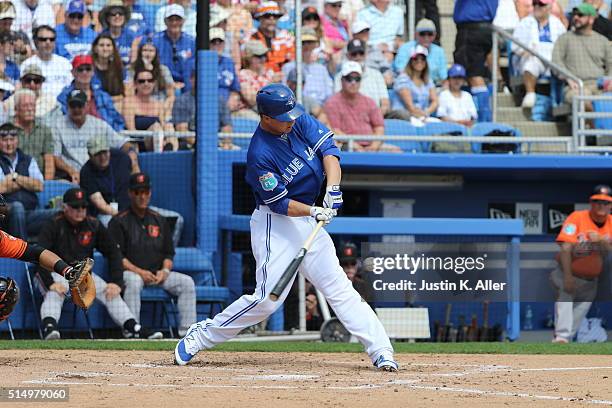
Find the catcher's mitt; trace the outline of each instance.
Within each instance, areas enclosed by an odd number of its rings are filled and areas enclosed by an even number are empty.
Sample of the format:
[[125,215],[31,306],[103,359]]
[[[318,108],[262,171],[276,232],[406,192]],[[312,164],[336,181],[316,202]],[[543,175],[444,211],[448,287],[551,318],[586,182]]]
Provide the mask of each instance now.
[[8,318],[8,317],[13,310],[19,299],[19,290],[16,283],[13,279],[9,278],[0,277],[0,322]]
[[96,290],[94,281],[91,275],[94,263],[93,259],[87,258],[84,260],[79,262],[64,273],[64,277],[68,281],[74,304],[82,308],[87,309],[93,302],[96,296]]

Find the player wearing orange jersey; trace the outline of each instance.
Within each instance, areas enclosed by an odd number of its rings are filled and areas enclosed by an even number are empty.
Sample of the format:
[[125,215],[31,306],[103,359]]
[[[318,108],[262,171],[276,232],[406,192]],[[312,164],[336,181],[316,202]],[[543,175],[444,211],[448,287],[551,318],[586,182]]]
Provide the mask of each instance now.
[[560,251],[557,257],[558,267],[551,273],[551,281],[558,292],[557,301],[555,305],[555,330],[553,342],[560,343],[567,343],[571,341],[576,333],[582,320],[586,315],[596,295],[598,278],[604,269],[604,265],[607,255],[612,247],[612,216],[610,212],[612,205],[611,187],[604,185],[598,185],[590,197],[590,210],[575,211],[568,216],[556,240],[560,246]]

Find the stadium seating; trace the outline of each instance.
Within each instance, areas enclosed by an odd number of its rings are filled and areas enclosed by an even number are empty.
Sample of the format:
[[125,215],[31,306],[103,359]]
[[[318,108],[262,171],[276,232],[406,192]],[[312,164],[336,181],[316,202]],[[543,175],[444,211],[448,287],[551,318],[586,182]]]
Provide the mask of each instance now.
[[[599,100],[593,102],[593,107],[595,112],[601,112],[612,113],[612,101]],[[594,120],[595,128],[600,129],[612,129],[612,118],[598,118]],[[604,95],[608,96],[612,96],[612,93],[605,93]]]
[[[247,133],[252,134],[257,128],[259,122],[255,120],[244,118],[232,118],[232,129],[234,133]],[[240,138],[235,138],[231,141],[235,144],[239,146],[243,149],[248,149],[250,139]]]
[[[385,135],[392,136],[403,136],[418,135],[419,130],[408,121],[397,119],[384,119]],[[394,140],[389,143],[400,147],[404,152],[411,153],[424,152],[423,143],[414,141],[404,141]]]
[[[456,123],[448,122],[431,122],[422,127],[418,128],[419,135],[426,136],[443,135],[468,136],[468,129],[464,126]],[[431,150],[431,143],[423,143],[423,149],[426,153]]]
[[44,187],[42,192],[37,193],[39,201],[39,208],[43,209],[49,207],[50,201],[58,197],[62,200],[64,192],[73,187],[78,187],[78,185],[62,180],[44,180]]
[[[511,133],[515,136],[522,136],[521,132],[517,129],[509,125],[501,123],[491,122],[479,122],[474,125],[470,130],[471,136],[487,136],[491,133],[496,132],[506,132]],[[472,148],[475,153],[481,153],[482,149],[482,143],[472,143]],[[520,144],[516,144],[516,148],[513,153],[520,153]]]

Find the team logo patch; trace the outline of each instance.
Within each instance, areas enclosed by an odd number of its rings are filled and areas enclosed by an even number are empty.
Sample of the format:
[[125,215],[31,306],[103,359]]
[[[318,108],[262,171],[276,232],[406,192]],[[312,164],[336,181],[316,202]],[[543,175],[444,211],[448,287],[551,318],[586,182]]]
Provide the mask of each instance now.
[[272,173],[269,172],[259,177],[259,181],[265,191],[270,191],[275,190],[273,189],[277,187],[278,183],[278,182],[275,177]]
[[78,240],[78,241],[80,245],[85,247],[90,245],[91,241],[92,241],[93,235],[91,231],[86,231],[79,233]]
[[563,230],[565,234],[570,235],[574,235],[576,232],[576,225],[570,223],[565,226]]
[[155,238],[159,237],[160,233],[160,229],[159,226],[155,225],[150,225],[147,227],[148,233],[148,235],[153,238]]

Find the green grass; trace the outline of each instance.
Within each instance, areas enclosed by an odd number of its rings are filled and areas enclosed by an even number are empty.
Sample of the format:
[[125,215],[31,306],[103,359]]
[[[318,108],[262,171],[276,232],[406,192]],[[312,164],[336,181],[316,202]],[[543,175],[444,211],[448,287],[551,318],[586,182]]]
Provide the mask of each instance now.
[[[546,343],[403,343],[395,343],[394,346],[397,353],[456,354],[577,354],[608,355],[612,354],[612,343],[576,344],[561,345]],[[60,350],[71,349],[94,350],[125,350],[148,351],[168,351],[173,350],[175,343],[171,341],[110,341],[66,340],[54,341],[20,340],[14,341],[2,340],[0,344],[0,350],[29,349],[53,349]],[[216,347],[216,351],[238,352],[362,352],[362,347],[358,344],[328,343],[312,342],[229,342]]]

